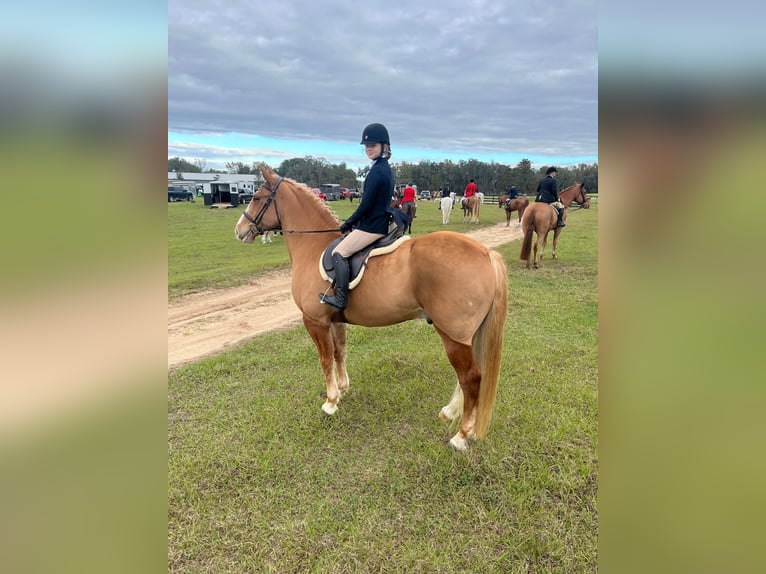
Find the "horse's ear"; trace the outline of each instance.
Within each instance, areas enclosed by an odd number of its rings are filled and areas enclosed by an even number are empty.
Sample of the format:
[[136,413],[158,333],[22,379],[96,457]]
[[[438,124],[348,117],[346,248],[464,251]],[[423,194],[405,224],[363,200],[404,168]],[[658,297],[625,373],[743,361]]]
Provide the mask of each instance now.
[[276,180],[278,176],[268,165],[264,163],[260,163],[259,166],[261,172],[265,180],[272,186]]

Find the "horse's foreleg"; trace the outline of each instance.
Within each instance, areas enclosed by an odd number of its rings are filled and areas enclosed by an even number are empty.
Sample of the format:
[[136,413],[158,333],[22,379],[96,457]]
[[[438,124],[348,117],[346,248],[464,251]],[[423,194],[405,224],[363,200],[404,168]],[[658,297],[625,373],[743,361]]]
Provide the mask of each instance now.
[[347,392],[350,382],[346,367],[346,327],[345,323],[331,323],[331,329],[333,340],[333,346],[335,366],[337,375],[339,393],[341,398]]
[[458,377],[458,386],[455,390],[449,403],[441,409],[439,414],[440,418],[455,419],[458,415],[460,407],[462,406],[462,417],[459,430],[449,441],[450,446],[457,450],[462,451],[467,449],[469,440],[473,438],[475,419],[477,413],[479,392],[481,377],[479,369],[474,359],[471,347],[454,341],[437,327],[437,331],[442,339],[448,358]]
[[321,409],[326,413],[331,415],[335,413],[337,409],[337,404],[340,398],[340,391],[337,383],[335,371],[333,367],[333,361],[335,352],[334,347],[334,334],[331,332],[332,326],[319,323],[309,318],[304,315],[303,320],[305,326],[317,348],[320,362],[326,382],[326,400]]
[[510,223],[511,215],[512,212],[506,209],[506,217],[507,221],[506,223],[506,227],[509,227]]

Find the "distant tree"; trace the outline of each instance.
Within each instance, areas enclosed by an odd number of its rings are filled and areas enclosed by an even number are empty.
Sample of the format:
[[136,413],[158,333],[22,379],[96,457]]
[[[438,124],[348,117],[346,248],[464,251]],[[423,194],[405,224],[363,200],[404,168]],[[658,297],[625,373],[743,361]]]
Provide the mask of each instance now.
[[198,168],[198,172],[202,173],[205,169],[207,164],[205,159],[201,158],[198,158],[193,161],[194,165]]
[[251,170],[250,166],[238,161],[239,162],[227,162],[226,165],[227,172],[231,174],[250,174]]
[[520,193],[527,195],[532,195],[535,193],[539,177],[536,176],[529,159],[523,158],[513,170],[513,176],[514,180],[511,185],[516,185]]
[[202,170],[196,165],[186,160],[179,157],[173,157],[168,160],[168,172],[191,172],[198,173]]
[[355,172],[343,163],[336,165],[330,164],[326,159],[309,156],[302,158],[295,158],[283,161],[276,171],[284,177],[288,177],[311,187],[317,187],[325,183],[335,183],[343,187],[348,187],[352,188],[357,186],[357,177]]

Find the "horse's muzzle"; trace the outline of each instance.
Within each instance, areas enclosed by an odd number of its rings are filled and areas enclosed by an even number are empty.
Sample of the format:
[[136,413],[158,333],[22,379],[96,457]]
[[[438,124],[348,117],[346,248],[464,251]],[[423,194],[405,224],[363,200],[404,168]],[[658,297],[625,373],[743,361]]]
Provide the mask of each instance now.
[[253,231],[249,226],[242,234],[237,227],[235,227],[235,235],[238,240],[243,243],[253,243],[257,234],[253,232]]

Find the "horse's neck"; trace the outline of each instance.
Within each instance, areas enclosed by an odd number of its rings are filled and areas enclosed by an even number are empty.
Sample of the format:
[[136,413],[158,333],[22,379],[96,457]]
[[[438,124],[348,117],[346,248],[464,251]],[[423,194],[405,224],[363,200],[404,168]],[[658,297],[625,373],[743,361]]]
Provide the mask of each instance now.
[[574,199],[575,196],[578,189],[578,185],[574,185],[567,188],[559,194],[559,201],[567,207],[569,207]]
[[278,198],[281,225],[285,233],[286,245],[293,265],[299,264],[305,256],[315,259],[336,235],[331,232],[325,233],[320,231],[338,230],[338,223],[329,211],[311,197],[302,198],[300,192],[296,191],[288,196]]

